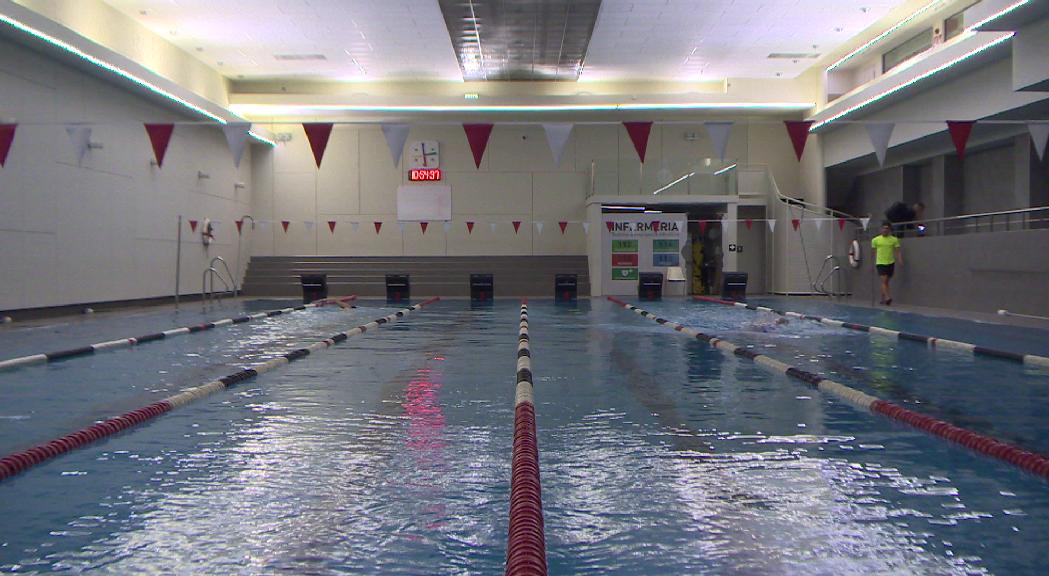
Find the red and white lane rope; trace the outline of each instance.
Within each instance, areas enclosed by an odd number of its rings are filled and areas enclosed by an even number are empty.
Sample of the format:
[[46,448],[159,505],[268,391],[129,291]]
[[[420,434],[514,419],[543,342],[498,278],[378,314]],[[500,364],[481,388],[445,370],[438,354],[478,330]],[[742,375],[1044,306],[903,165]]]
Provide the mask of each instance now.
[[196,325],[181,327],[137,337],[125,338],[64,350],[21,357],[0,361],[0,371],[26,366],[45,363],[93,354],[98,351],[130,347],[140,344],[164,339],[180,335],[206,331],[220,326],[238,324],[260,319],[340,302],[344,303],[354,300],[358,297],[354,295],[345,297],[324,299],[308,304],[281,309],[266,311],[238,317],[211,321]]
[[893,330],[876,326],[871,326],[789,311],[782,311],[763,306],[756,306],[748,303],[703,296],[692,296],[696,300],[734,306],[756,311],[764,311],[783,316],[814,321],[825,325],[866,332],[870,334],[923,343],[932,348],[948,348],[970,352],[975,355],[986,356],[1049,368],[1049,357],[1005,351],[976,345],[970,343]]
[[918,429],[964,446],[984,455],[1007,462],[1036,475],[1049,478],[1049,458],[1002,441],[955,426],[947,422],[918,413],[807,371],[791,366],[765,355],[757,353],[717,337],[704,334],[677,323],[659,317],[616,298],[609,296],[609,300],[644,317],[671,328],[678,332],[708,343],[723,352],[750,359],[770,371],[783,374],[802,381],[822,392],[830,394],[858,407],[884,415]]
[[505,574],[509,576],[546,575],[547,569],[535,419],[528,324],[527,302],[522,302],[521,308],[517,360],[517,381],[515,399],[515,410],[508,545]]
[[250,368],[246,368],[224,377],[186,390],[141,408],[97,423],[52,441],[0,458],[0,481],[16,475],[44,462],[81,447],[131,428],[165,413],[248,380],[287,364],[304,358],[314,352],[326,349],[351,337],[386,324],[395,322],[413,312],[440,299],[435,297],[397,312],[282,355]]

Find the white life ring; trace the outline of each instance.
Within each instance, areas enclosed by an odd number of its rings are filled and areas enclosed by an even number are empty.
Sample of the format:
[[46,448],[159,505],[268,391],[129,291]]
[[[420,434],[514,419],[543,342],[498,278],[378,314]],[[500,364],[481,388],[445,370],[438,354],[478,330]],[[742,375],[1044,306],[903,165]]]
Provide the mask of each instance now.
[[857,240],[853,240],[850,245],[848,253],[848,257],[849,265],[853,268],[859,268],[862,261],[862,256],[860,244]]
[[208,217],[202,222],[201,231],[202,242],[204,246],[208,246],[214,241],[214,226]]

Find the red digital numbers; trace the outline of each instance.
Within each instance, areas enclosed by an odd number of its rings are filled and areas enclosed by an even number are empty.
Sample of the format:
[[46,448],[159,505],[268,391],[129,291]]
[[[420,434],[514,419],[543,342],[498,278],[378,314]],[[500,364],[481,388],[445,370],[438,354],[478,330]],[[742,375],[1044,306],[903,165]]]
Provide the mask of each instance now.
[[409,173],[409,181],[440,181],[442,177],[441,169],[412,169]]

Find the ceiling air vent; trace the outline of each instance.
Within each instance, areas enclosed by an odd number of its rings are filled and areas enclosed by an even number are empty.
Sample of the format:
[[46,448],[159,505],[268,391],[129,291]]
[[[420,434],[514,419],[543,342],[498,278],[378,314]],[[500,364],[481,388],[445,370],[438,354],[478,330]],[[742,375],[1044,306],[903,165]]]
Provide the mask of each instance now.
[[279,61],[320,61],[327,60],[326,56],[322,54],[275,54],[274,58]]
[[791,60],[804,59],[815,59],[820,57],[820,53],[770,53],[767,59],[787,59]]

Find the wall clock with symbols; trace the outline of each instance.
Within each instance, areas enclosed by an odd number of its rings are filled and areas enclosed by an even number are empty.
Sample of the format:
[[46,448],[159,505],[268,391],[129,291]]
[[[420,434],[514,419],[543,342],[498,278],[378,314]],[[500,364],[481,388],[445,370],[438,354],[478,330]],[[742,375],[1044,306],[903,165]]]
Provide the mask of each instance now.
[[419,141],[411,144],[409,151],[409,157],[410,169],[430,169],[439,168],[439,146],[437,141]]

